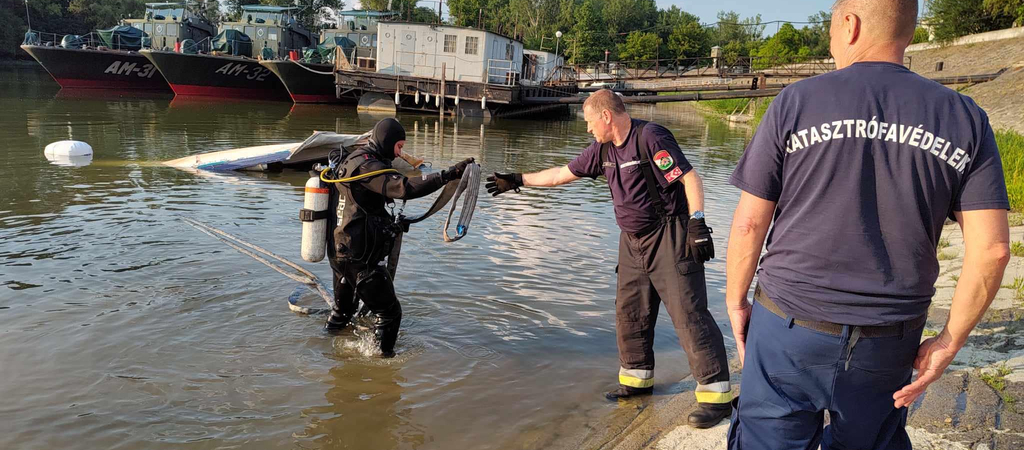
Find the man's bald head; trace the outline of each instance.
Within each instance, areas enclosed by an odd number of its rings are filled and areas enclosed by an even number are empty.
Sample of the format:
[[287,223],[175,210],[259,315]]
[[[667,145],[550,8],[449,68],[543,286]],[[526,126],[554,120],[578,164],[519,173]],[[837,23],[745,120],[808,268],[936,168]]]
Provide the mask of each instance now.
[[861,19],[863,31],[866,37],[876,42],[904,42],[908,43],[912,40],[916,26],[918,13],[918,0],[837,0],[832,9],[833,21],[848,13],[856,14]]

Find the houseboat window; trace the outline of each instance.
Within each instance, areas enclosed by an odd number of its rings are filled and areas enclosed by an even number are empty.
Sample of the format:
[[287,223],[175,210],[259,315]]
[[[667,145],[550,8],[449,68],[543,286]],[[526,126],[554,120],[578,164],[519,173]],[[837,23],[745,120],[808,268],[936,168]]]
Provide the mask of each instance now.
[[178,34],[178,27],[175,25],[168,25],[166,35],[169,36],[176,37]]
[[479,37],[466,36],[465,54],[470,55],[478,55],[478,45]]
[[153,30],[153,25],[148,23],[144,25],[144,32],[148,34],[152,34]]
[[[359,37],[357,33],[348,33],[347,36],[348,39],[353,41],[354,42],[359,42]],[[360,43],[360,45],[364,45],[362,44]]]
[[268,39],[271,40],[276,41],[278,38],[278,34],[276,29],[270,29],[268,33]]
[[251,26],[246,26],[244,31],[244,35],[245,34],[251,38],[255,38],[255,27]]
[[457,46],[457,35],[444,34],[444,46],[443,51],[446,53],[455,53]]

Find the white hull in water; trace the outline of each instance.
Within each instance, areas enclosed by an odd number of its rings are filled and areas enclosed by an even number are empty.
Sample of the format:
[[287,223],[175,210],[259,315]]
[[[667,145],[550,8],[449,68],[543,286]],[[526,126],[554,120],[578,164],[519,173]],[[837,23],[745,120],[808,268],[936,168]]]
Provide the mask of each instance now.
[[265,171],[278,164],[283,167],[294,166],[311,165],[316,162],[326,162],[329,152],[343,147],[354,148],[364,144],[368,141],[369,133],[356,135],[317,131],[305,141],[249,147],[198,154],[163,162],[164,165],[186,170],[217,172],[240,171]]

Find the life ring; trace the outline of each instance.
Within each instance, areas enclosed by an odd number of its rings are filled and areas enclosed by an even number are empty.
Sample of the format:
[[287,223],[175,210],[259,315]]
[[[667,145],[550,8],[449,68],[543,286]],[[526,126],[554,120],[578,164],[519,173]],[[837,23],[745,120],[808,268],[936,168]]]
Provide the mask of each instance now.
[[368,46],[370,41],[369,38],[370,37],[366,35],[362,35],[364,36],[361,36],[360,41],[363,46]]

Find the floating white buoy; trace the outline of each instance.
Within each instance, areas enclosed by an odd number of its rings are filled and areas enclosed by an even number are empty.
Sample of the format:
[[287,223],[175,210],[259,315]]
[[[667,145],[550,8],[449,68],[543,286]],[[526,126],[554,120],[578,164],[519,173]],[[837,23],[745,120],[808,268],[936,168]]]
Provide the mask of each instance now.
[[92,159],[93,151],[90,145],[80,141],[66,140],[52,143],[46,146],[44,150],[44,155],[48,161],[56,165],[63,166],[79,167],[89,165]]
[[93,151],[90,145],[84,142],[71,140],[64,140],[51,143],[44,148],[44,155],[61,156],[91,156]]
[[400,102],[399,93],[400,92],[396,91],[394,99],[395,104],[398,105]]
[[414,99],[415,99],[415,104],[418,105],[419,105],[420,101],[420,95],[419,91],[416,91]]

